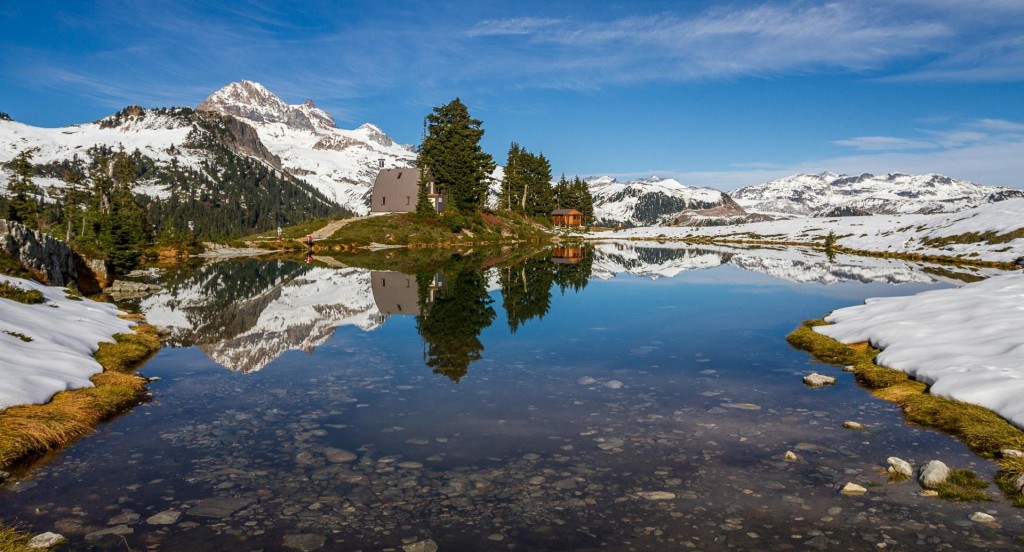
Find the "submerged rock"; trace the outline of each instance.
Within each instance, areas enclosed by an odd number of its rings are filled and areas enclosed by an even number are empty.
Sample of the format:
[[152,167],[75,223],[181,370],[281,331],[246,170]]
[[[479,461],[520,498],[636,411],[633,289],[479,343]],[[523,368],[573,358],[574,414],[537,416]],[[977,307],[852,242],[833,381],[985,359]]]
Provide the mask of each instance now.
[[321,548],[326,543],[326,536],[318,534],[294,534],[290,535],[285,535],[283,539],[283,547],[288,548],[296,549],[304,552],[310,552]]
[[836,381],[834,377],[824,375],[816,373],[813,373],[803,378],[803,382],[807,385],[814,387],[829,385],[833,385]]
[[843,427],[847,429],[857,430],[861,430],[865,428],[864,424],[854,421],[845,421]]
[[27,543],[27,547],[31,549],[46,549],[58,545],[66,540],[63,535],[51,532],[46,532],[35,536]]
[[867,492],[866,488],[860,485],[851,482],[847,482],[843,487],[840,492],[844,494],[862,494]]
[[438,545],[432,539],[427,539],[427,540],[415,542],[410,544],[405,545],[402,547],[404,552],[436,552],[438,549]]
[[995,522],[995,518],[991,515],[984,512],[979,512],[974,513],[970,515],[970,520],[975,522],[990,523]]
[[646,491],[637,493],[641,498],[654,501],[661,500],[669,500],[677,498],[674,493],[665,491]]
[[784,460],[791,462],[799,461],[799,457],[795,453],[791,451],[787,451],[783,456]]
[[887,460],[890,466],[888,469],[888,473],[910,478],[913,476],[913,468],[911,464],[897,457],[889,457]]
[[921,486],[927,489],[934,489],[946,481],[950,475],[950,471],[947,465],[938,460],[933,460],[928,462],[925,466],[921,468],[918,479]]

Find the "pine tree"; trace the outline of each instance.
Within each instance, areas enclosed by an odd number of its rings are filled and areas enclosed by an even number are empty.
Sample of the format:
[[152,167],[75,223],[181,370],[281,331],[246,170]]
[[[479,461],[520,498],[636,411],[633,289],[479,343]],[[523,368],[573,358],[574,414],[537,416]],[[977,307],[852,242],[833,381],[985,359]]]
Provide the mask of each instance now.
[[531,216],[547,216],[554,207],[554,193],[551,186],[550,164],[543,154],[535,155],[513,142],[510,147],[505,170],[505,176],[502,182],[502,207]]
[[41,191],[33,182],[33,169],[32,160],[35,152],[33,148],[21,152],[10,162],[9,167],[13,174],[13,178],[8,185],[7,218],[35,229],[39,229],[40,201]]
[[486,197],[488,175],[494,168],[493,158],[481,150],[480,141],[484,133],[481,121],[470,117],[467,107],[458,98],[447,104],[436,108],[424,119],[425,130],[417,165],[423,170],[429,170],[439,190],[447,195],[447,207],[468,215],[482,208]]

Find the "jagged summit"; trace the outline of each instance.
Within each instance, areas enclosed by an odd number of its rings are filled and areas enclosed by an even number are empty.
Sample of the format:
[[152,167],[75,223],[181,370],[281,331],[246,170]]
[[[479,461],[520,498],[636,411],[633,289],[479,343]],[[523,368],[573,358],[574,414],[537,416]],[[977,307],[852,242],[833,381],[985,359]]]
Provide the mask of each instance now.
[[329,114],[318,108],[311,99],[299,105],[288,105],[261,84],[245,80],[228,85],[215,92],[204,100],[197,106],[197,110],[217,111],[258,123],[281,123],[293,128],[315,131],[327,128],[337,128],[333,119]]

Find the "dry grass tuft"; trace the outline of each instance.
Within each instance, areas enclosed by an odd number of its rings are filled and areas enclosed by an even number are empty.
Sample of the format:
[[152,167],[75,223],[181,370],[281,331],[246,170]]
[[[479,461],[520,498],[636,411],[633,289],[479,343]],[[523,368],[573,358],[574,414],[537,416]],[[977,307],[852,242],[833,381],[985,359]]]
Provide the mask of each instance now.
[[[793,346],[809,352],[818,360],[829,363],[853,365],[857,381],[878,397],[900,405],[908,421],[923,426],[942,430],[960,439],[978,453],[994,459],[1002,449],[1024,449],[1024,432],[995,413],[982,407],[929,394],[926,384],[909,379],[905,373],[874,364],[874,359],[879,351],[866,344],[845,345],[813,331],[813,327],[826,324],[822,319],[806,321],[786,338]],[[1004,458],[998,461],[1002,469],[996,481],[1018,507],[1024,507],[1024,496],[1012,483],[1024,473],[1024,460]],[[964,474],[964,481],[951,487],[946,498],[953,500],[984,500],[981,498],[955,498],[988,496],[976,488],[971,491],[972,480]]]
[[11,527],[0,525],[0,552],[25,552],[31,550],[27,545],[32,536],[19,532],[16,527]]

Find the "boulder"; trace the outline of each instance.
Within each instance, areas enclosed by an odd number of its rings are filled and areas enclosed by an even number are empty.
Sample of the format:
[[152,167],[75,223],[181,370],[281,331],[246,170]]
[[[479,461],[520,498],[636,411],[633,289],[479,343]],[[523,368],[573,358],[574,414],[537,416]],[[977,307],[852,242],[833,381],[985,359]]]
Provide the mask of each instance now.
[[946,464],[938,460],[932,460],[922,467],[919,474],[918,480],[921,486],[927,489],[934,489],[946,481],[950,474],[950,470]]
[[19,223],[7,220],[0,220],[0,250],[7,252],[44,283],[54,286],[68,286],[75,285],[77,274],[76,255],[65,243],[49,235],[31,229]]
[[867,492],[866,488],[860,485],[851,482],[847,482],[843,487],[840,492],[844,494],[863,494]]

